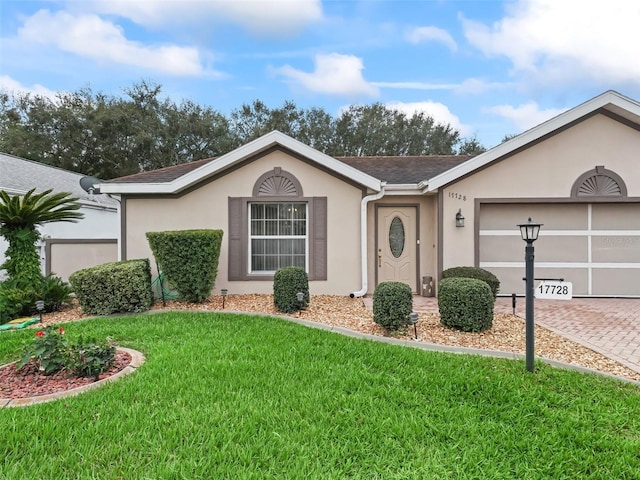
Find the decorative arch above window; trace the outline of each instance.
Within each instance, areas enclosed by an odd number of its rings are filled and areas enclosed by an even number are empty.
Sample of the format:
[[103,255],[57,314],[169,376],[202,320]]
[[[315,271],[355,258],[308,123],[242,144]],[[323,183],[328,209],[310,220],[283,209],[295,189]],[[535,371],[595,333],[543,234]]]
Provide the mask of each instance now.
[[284,171],[279,167],[275,167],[273,171],[270,171],[262,175],[255,183],[253,189],[253,197],[268,196],[287,197],[285,196],[299,197],[303,196],[302,188],[300,183],[297,178],[288,172]]
[[627,197],[627,188],[622,178],[614,172],[606,169],[602,166],[596,166],[595,169],[586,172],[579,177],[574,183],[571,190],[571,197],[610,196],[616,196]]

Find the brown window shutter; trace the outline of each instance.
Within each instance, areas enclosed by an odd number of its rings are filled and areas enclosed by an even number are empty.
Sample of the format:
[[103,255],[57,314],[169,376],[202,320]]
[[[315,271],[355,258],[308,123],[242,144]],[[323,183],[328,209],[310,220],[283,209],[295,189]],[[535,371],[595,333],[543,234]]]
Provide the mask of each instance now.
[[312,236],[310,243],[310,280],[327,280],[327,197],[314,197],[311,202],[312,210]]
[[242,226],[242,198],[237,197],[235,198],[229,197],[228,207],[229,207],[228,217],[229,241],[228,264],[228,280],[243,280],[243,268],[242,255],[243,249]]

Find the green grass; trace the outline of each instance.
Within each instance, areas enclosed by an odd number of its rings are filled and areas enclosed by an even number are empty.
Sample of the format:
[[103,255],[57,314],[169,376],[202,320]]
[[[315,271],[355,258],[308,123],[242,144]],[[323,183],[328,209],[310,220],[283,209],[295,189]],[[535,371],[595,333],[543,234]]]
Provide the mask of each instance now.
[[[613,479],[640,478],[640,394],[637,386],[598,376],[554,369],[539,362],[537,374],[526,373],[523,362],[425,351],[354,339],[270,318],[187,312],[91,320],[65,325],[68,335],[112,336],[119,344],[143,351],[148,361],[133,375],[81,395],[46,404],[0,410],[0,479],[242,479],[249,478],[476,479]],[[0,334],[0,364],[14,359],[33,334],[33,330]]]

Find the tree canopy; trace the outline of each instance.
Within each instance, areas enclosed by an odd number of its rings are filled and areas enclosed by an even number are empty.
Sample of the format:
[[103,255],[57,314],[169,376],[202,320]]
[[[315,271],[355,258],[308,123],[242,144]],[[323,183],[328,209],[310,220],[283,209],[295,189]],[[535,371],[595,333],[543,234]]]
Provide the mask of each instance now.
[[277,130],[329,155],[341,156],[477,154],[485,150],[475,138],[465,139],[451,125],[438,123],[425,113],[417,113],[410,116],[379,103],[347,107],[335,118],[320,108],[302,109],[290,100],[277,108],[270,108],[259,100],[241,106],[226,116],[212,108],[189,101],[178,103],[162,96],[162,86],[143,81],[124,90],[124,95],[119,97],[93,92],[89,86],[72,93],[59,92],[54,100],[37,95],[0,93],[0,151],[65,169],[106,179],[222,155],[273,130]]

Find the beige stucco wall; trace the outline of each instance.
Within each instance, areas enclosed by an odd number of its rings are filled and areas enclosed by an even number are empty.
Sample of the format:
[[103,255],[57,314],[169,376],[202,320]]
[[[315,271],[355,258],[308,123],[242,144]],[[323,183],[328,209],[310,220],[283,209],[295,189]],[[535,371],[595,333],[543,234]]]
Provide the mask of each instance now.
[[372,294],[375,290],[376,280],[376,226],[375,222],[376,206],[395,205],[419,205],[419,227],[418,238],[420,242],[418,248],[419,252],[419,276],[421,281],[422,276],[431,276],[435,279],[437,274],[437,198],[434,194],[426,196],[412,195],[388,195],[379,200],[370,202],[367,208],[368,223],[367,228],[368,264],[368,294]]
[[149,257],[154,268],[155,264],[144,233],[150,231],[176,230],[201,228],[222,229],[224,233],[219,267],[214,293],[225,287],[231,293],[273,293],[273,281],[228,281],[228,197],[251,197],[254,184],[261,175],[279,167],[295,176],[300,181],[304,197],[327,197],[328,281],[310,281],[311,294],[333,294],[346,295],[361,288],[360,247],[360,210],[361,190],[307,163],[292,157],[281,151],[275,151],[243,166],[178,198],[130,198],[126,200],[126,239],[127,259]]
[[53,241],[50,246],[50,257],[48,260],[49,272],[67,281],[70,275],[78,270],[106,263],[118,261],[117,242],[84,242],[82,238],[72,243],[56,243]]
[[[627,185],[629,197],[640,197],[640,182],[632,181],[637,178],[638,156],[640,149],[640,132],[603,115],[596,115],[521,152],[480,171],[443,189],[443,269],[455,266],[474,264],[475,206],[476,199],[498,198],[569,198],[574,183],[580,175],[601,165],[621,176]],[[466,220],[464,228],[455,228],[455,215],[460,208]]]

